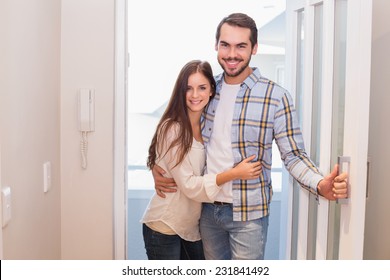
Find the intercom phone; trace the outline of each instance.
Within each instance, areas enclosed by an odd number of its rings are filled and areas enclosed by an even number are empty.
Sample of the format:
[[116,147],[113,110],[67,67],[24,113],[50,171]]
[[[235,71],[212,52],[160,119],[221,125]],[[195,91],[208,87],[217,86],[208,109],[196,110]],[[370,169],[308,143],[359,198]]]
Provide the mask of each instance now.
[[79,110],[79,130],[83,132],[89,132],[94,131],[94,90],[92,89],[80,89],[78,98]]
[[93,89],[80,89],[78,95],[78,128],[81,133],[82,137],[80,145],[81,154],[82,158],[82,168],[86,169],[87,165],[87,149],[88,147],[87,134],[95,130],[95,118],[94,113],[95,93]]

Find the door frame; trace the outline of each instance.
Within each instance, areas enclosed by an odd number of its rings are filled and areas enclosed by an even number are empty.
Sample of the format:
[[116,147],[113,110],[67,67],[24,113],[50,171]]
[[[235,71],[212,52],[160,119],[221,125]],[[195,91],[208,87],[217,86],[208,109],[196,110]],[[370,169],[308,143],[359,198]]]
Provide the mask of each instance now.
[[113,188],[113,258],[116,260],[123,260],[127,259],[127,167],[127,123],[126,119],[127,113],[127,72],[128,66],[127,35],[127,0],[115,0],[115,56],[114,106],[114,132],[113,130],[114,143]]
[[[3,228],[1,228],[0,233],[0,259],[3,260]],[[2,163],[1,150],[1,137],[0,140],[0,185],[2,189],[2,184],[1,167]],[[0,218],[1,226],[3,222],[2,207],[2,199],[0,199]],[[0,123],[0,133],[2,130],[1,124]]]

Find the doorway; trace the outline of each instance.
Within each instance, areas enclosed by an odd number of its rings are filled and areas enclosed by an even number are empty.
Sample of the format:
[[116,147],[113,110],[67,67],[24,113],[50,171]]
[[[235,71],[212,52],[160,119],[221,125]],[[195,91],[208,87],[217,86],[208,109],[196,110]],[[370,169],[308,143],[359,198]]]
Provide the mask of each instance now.
[[[127,231],[119,226],[119,231],[117,226],[125,223],[122,223],[122,219],[120,216],[120,215],[124,216],[123,211],[121,211],[121,207],[119,207],[119,217],[118,219],[116,214],[115,217],[116,215],[115,221],[119,220],[121,222],[116,222],[115,224],[116,232],[115,239],[116,243],[115,248],[120,248],[116,250],[115,258],[117,259],[121,259],[125,254],[121,254],[124,252],[120,252],[122,247],[122,244],[126,241],[123,241],[124,240],[127,240],[127,236],[125,237],[123,237],[123,232]],[[282,75],[285,76],[286,76],[286,84],[289,84],[294,85],[295,82],[290,80],[288,73],[289,69],[292,69],[291,66],[292,65],[286,64],[286,71],[287,71],[286,75]],[[371,15],[370,14],[370,9],[371,1],[368,1],[364,4],[369,5],[360,9],[365,10],[365,12],[361,14]],[[310,3],[315,5],[317,3],[322,2],[327,4],[324,5],[328,5],[330,1],[297,1],[302,3],[305,2]],[[115,198],[117,202],[118,200],[119,202],[117,205],[118,205],[122,203],[124,195],[120,194]],[[287,16],[287,20],[292,24],[286,25],[292,27],[296,19],[292,19],[288,17]],[[117,151],[115,156],[119,158],[126,153],[122,152],[125,150],[125,148],[123,148],[121,153],[121,151],[119,151],[119,157]],[[371,27],[370,26],[370,20],[365,19],[368,24],[366,24],[365,32],[367,32],[367,28]],[[123,11],[123,9],[120,5],[119,8],[117,10],[118,14],[121,14],[120,10],[121,11]],[[124,105],[124,103],[120,101],[124,99],[122,99],[115,103],[120,104]],[[302,102],[302,100],[297,99],[296,102],[297,105],[301,103],[299,102]],[[120,0],[122,1],[117,1],[117,3],[124,3],[127,1],[125,0]],[[295,11],[301,12],[303,11],[302,7],[303,6]],[[344,211],[348,213],[348,206],[347,204]],[[286,207],[288,208],[291,207],[290,201]],[[289,237],[286,238],[287,242],[286,241],[287,247],[289,243],[288,239]],[[286,51],[287,51],[287,55],[289,55],[289,48],[287,48]],[[115,162],[119,162],[118,165],[121,165],[121,161],[120,160]],[[127,163],[125,167],[124,167],[126,170],[126,175],[127,173]],[[320,244],[318,240],[314,242],[316,243],[314,244]],[[360,5],[362,4],[359,0],[358,2],[360,3],[354,5]],[[127,137],[125,137],[119,136],[121,137],[117,137],[123,139]],[[127,54],[127,51],[125,50],[122,52]],[[290,30],[286,33],[291,34],[293,34],[289,32],[292,30]],[[358,238],[353,237],[351,238],[356,240]],[[289,258],[289,253],[287,253],[287,258]],[[365,63],[367,64],[367,59],[366,57]],[[126,80],[127,76],[126,74],[126,78],[123,78],[123,80]],[[120,190],[116,192],[119,193],[122,191]],[[125,29],[128,28],[123,26],[124,30]],[[286,217],[282,217],[282,219],[286,219]],[[295,2],[292,6],[296,5],[296,3]],[[127,145],[122,145],[122,147],[124,147]],[[317,236],[317,240],[319,238],[318,234]],[[360,52],[364,53],[361,49]],[[116,181],[121,181],[121,179],[120,179]],[[119,239],[119,241],[123,240],[122,241],[122,242],[118,242]],[[284,254],[280,254],[281,257]],[[124,141],[125,140],[122,140],[122,144]],[[121,178],[120,174],[118,177]],[[294,232],[294,225],[293,227],[292,226]],[[354,137],[352,133],[352,138]],[[294,244],[290,244],[293,246],[294,246]],[[299,74],[299,71],[296,72]],[[119,104],[118,107],[121,107]],[[121,118],[119,115],[119,119]],[[363,163],[364,165],[364,161],[363,159]],[[287,180],[288,181],[289,181],[288,177]],[[303,32],[302,36],[304,34]],[[123,56],[126,57],[126,55]],[[286,250],[289,251],[289,249]],[[123,96],[125,95],[124,93]],[[322,221],[324,220],[323,218]],[[326,245],[326,240],[325,243]],[[119,13],[118,11],[119,9]]]
[[[128,163],[127,221],[128,227],[127,244],[127,253],[128,259],[146,259],[146,255],[144,250],[140,220],[151,196],[154,192],[154,183],[150,172],[146,167],[146,162],[148,147],[158,121],[162,114],[169,98],[177,75],[182,66],[189,60],[198,59],[209,61],[213,68],[214,73],[219,73],[221,69],[216,60],[216,53],[214,49],[215,40],[214,35],[216,27],[223,17],[234,12],[242,12],[246,13],[254,18],[260,30],[258,55],[254,56],[251,61],[252,65],[259,67],[263,75],[283,85],[284,81],[284,19],[285,1],[254,0],[242,2],[228,2],[221,0],[209,2],[204,0],[193,2],[175,1],[175,9],[167,9],[168,2],[155,1],[141,2],[128,1],[127,18],[129,63],[128,76],[128,149],[127,153]],[[274,187],[274,192],[269,231],[269,240],[267,244],[266,259],[277,259],[284,258],[286,250],[280,247],[280,240],[285,238],[282,233],[286,230],[280,228],[286,225],[281,222],[282,174],[282,163],[276,156],[273,163],[272,176]],[[138,137],[133,137],[136,130]],[[151,4],[155,9],[149,9]]]

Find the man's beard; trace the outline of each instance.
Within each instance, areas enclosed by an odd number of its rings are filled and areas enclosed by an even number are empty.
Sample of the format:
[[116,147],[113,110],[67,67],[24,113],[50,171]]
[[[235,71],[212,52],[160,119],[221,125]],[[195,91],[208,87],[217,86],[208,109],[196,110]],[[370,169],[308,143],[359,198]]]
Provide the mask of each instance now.
[[243,73],[245,69],[249,66],[250,60],[248,60],[246,64],[243,65],[237,72],[231,73],[228,72],[228,67],[222,63],[221,64],[221,60],[223,60],[226,64],[226,61],[222,59],[220,59],[218,61],[220,65],[223,69],[225,74],[230,77],[236,77]]

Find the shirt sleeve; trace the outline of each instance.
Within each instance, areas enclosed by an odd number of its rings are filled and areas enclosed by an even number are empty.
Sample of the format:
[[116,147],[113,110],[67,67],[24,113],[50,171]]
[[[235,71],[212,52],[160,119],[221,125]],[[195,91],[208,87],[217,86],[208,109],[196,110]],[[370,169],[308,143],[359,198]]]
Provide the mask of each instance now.
[[291,97],[286,91],[280,101],[280,103],[274,119],[274,130],[276,142],[280,151],[282,159],[288,171],[300,184],[304,188],[318,196],[317,189],[318,182],[324,178],[314,163],[308,156],[305,150],[303,139],[296,114]]
[[[177,147],[172,147],[164,156],[162,162],[171,177],[175,180],[176,184],[180,190],[182,192],[189,198],[199,202],[209,202],[214,201],[214,199],[222,187],[217,186],[216,181],[216,174],[205,174],[204,176],[194,175],[193,163],[191,163],[190,156],[187,154],[181,163],[175,166],[176,162],[175,160],[177,157]],[[170,143],[166,143],[165,147],[169,146]],[[169,142],[171,137],[167,137]]]

